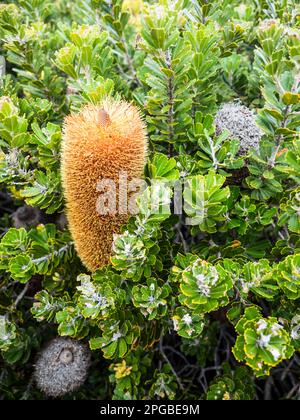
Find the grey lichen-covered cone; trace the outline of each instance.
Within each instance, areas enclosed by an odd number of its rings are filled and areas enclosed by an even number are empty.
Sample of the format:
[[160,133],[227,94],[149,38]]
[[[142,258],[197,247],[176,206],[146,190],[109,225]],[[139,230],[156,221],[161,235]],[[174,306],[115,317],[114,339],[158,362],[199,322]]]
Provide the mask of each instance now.
[[232,138],[240,141],[239,154],[243,155],[247,153],[249,149],[253,148],[258,149],[262,135],[262,132],[255,122],[255,116],[253,111],[242,105],[236,102],[232,102],[223,105],[217,113],[215,118],[216,134],[219,135],[222,131],[227,130],[229,131]]
[[49,342],[41,352],[38,358],[35,366],[34,377],[37,387],[47,395],[54,397],[58,397],[72,392],[79,388],[86,380],[90,363],[90,352],[87,346],[75,340],[68,338],[59,337]]

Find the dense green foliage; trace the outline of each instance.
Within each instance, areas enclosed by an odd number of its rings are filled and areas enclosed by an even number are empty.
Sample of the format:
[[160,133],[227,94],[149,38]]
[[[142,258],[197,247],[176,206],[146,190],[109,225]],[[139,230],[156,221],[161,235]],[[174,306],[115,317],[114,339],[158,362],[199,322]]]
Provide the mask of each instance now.
[[[31,378],[36,356],[45,342],[59,334],[89,343],[93,359],[87,382],[71,397],[79,399],[256,399],[299,398],[300,299],[300,7],[295,0],[176,0],[172,1],[110,0],[13,0],[0,5],[0,399],[45,399]],[[138,105],[145,119],[149,136],[149,160],[145,168],[146,189],[138,202],[140,213],[131,219],[114,243],[111,265],[92,274],[86,271],[76,254],[64,215],[64,204],[60,173],[60,149],[63,117],[86,103],[96,103],[108,94],[121,97]],[[252,132],[234,136],[230,130],[216,130],[216,115],[222,104],[233,103],[252,109],[261,139],[258,148],[250,147]],[[185,213],[174,214],[173,183],[184,183]]]

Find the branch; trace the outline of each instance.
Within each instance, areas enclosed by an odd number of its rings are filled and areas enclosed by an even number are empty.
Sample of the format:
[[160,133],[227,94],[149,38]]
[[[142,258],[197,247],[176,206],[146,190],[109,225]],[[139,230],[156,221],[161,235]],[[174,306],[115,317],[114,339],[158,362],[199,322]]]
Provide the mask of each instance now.
[[179,386],[182,391],[184,391],[184,388],[179,377],[178,376],[171,363],[165,353],[163,347],[163,343],[164,331],[163,331],[160,338],[159,346],[159,350],[161,354],[166,362],[170,367],[172,372],[174,375]]
[[46,261],[52,258],[52,257],[56,257],[63,253],[67,251],[69,247],[71,247],[74,243],[75,242],[71,241],[69,242],[58,250],[57,250],[52,253],[36,259],[33,259],[32,262],[34,264],[38,264],[42,262]]
[[[172,76],[168,78],[168,87],[167,89],[169,101],[168,102],[169,107],[168,114],[168,121],[169,141],[169,157],[172,157],[173,153],[173,149],[174,129],[174,125],[173,127],[174,121],[174,76]],[[167,66],[171,71],[172,63],[170,50],[166,50],[166,62]]]
[[14,302],[11,307],[12,310],[16,309],[18,305],[21,301],[27,292],[29,287],[29,283],[30,282],[26,283],[23,289],[20,294],[19,294]]

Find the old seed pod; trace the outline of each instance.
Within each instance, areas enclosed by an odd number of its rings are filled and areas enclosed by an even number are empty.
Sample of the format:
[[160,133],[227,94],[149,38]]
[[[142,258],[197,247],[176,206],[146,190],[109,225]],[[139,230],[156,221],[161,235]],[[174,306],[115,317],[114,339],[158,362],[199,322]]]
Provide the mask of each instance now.
[[33,207],[25,205],[20,207],[12,214],[13,227],[18,228],[24,227],[25,228],[30,227],[34,227],[43,222],[44,220],[42,213],[38,208]]
[[73,339],[60,337],[51,341],[40,354],[37,360],[35,367],[34,377],[38,388],[49,396],[58,397],[74,391],[82,385],[86,379],[90,362],[90,353],[88,348],[83,344]]
[[231,103],[224,104],[217,113],[215,118],[216,134],[219,135],[222,131],[227,130],[229,131],[232,138],[240,141],[239,154],[242,155],[247,153],[250,148],[258,149],[262,134],[260,128],[256,124],[253,111],[238,103]]

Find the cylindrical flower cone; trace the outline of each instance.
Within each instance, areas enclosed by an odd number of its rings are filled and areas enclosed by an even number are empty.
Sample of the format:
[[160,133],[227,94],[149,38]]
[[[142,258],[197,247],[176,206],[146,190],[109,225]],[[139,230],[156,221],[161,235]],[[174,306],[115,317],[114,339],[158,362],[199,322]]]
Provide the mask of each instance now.
[[[68,116],[65,120],[62,151],[62,177],[65,194],[68,220],[71,233],[73,237],[78,254],[82,261],[89,270],[93,271],[109,263],[114,235],[120,233],[121,226],[127,222],[130,216],[130,212],[119,209],[119,183],[120,173],[126,174],[127,181],[137,178],[141,178],[146,159],[147,149],[147,141],[144,123],[137,108],[127,102],[111,99],[105,99],[100,105],[86,105],[79,113]],[[111,203],[116,204],[116,210],[109,211],[105,214],[99,210],[99,203],[103,192]],[[107,179],[115,183],[117,196],[113,197],[116,191],[105,191],[100,184]]]

